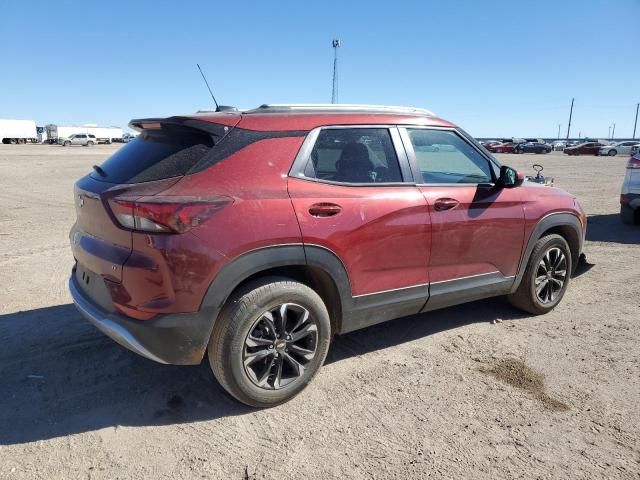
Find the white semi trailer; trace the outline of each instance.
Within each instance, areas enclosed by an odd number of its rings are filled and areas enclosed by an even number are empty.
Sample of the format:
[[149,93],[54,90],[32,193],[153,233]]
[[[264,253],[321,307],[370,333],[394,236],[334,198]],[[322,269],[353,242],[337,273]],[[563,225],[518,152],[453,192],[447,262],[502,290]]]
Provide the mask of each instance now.
[[123,142],[123,132],[121,128],[117,127],[103,127],[92,125],[84,125],[80,126],[47,124],[46,127],[48,142],[53,143],[62,143],[73,134],[90,134],[94,135],[99,143]]
[[33,143],[37,143],[38,139],[35,122],[31,120],[0,119],[0,143],[9,144],[23,144],[28,142]]

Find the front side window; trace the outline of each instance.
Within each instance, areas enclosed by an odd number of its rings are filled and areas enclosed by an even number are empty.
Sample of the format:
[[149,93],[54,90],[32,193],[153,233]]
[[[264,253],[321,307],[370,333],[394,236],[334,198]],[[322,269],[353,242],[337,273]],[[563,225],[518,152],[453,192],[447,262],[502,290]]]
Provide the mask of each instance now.
[[388,129],[384,128],[339,128],[337,129],[323,129],[319,133],[304,172],[305,177],[344,183],[378,183],[403,182],[396,153]]
[[420,129],[406,129],[414,151],[417,164],[421,174],[423,183],[438,184],[470,184],[489,183],[493,181],[491,166],[488,160],[453,131]]

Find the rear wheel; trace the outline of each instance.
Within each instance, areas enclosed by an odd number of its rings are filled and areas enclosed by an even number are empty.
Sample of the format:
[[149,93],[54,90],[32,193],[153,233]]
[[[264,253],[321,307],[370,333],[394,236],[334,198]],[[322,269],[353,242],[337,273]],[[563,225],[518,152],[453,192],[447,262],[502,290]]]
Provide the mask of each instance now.
[[632,225],[640,223],[640,214],[628,205],[621,205],[620,212],[621,219],[624,224]]
[[537,315],[544,314],[552,310],[561,300],[567,288],[572,270],[572,262],[570,249],[566,241],[561,235],[552,234],[543,237],[538,240],[531,254],[521,282],[516,292],[509,296],[510,302],[515,306],[527,312]]
[[94,144],[94,142],[90,141],[85,144],[89,147],[92,147]]
[[63,146],[66,147],[71,145],[71,142],[69,141],[65,141],[64,143],[63,141]]
[[9,143],[14,145],[17,144],[17,139],[13,138],[11,139],[10,139]]
[[258,407],[270,407],[286,402],[302,391],[312,379],[324,361],[328,350],[331,331],[329,316],[324,303],[315,291],[303,284],[281,277],[270,277],[251,282],[232,295],[215,323],[208,350],[209,362],[215,376],[228,393],[247,405]]
[[611,149],[610,151],[609,149],[608,156],[616,156],[617,154],[617,150],[613,149]]

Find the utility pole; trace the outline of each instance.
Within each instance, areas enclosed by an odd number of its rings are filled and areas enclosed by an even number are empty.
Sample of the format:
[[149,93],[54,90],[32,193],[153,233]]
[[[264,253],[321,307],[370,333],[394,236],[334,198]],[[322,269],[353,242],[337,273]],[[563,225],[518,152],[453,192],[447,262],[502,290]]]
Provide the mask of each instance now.
[[560,137],[561,124],[558,124],[557,138],[559,141]]
[[608,129],[608,140],[611,140],[611,126],[609,126]]
[[333,39],[332,44],[334,51],[333,79],[332,88],[332,98],[331,103],[334,104],[338,102],[338,78],[337,71],[338,53],[338,49],[341,45],[341,39]]
[[637,123],[638,119],[638,112],[640,107],[640,103],[638,103],[636,107],[636,113],[635,118],[633,135],[632,139],[635,139]]
[[617,124],[613,123],[612,134],[611,140],[614,140],[615,138],[615,129],[616,125]]
[[569,139],[571,124],[573,107],[574,105],[574,98],[572,98],[568,125],[566,138],[567,140]]

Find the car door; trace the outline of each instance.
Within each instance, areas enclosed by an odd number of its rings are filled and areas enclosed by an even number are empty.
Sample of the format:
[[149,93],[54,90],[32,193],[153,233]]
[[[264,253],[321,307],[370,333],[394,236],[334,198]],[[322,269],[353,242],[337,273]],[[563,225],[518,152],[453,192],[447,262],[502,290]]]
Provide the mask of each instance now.
[[[524,212],[520,188],[501,188],[496,184],[499,171],[497,165],[474,145],[466,135],[453,129],[441,129],[417,127],[407,127],[399,129],[415,176],[428,205],[431,223],[431,249],[429,266],[430,296],[426,309],[436,308],[492,294],[506,293],[510,289],[518,268],[524,241]],[[450,150],[434,152],[428,147],[434,143],[451,145]]]
[[427,203],[419,188],[413,183],[412,174],[397,129],[393,126],[328,127],[317,128],[308,135],[292,168],[288,183],[289,192],[300,227],[305,250],[309,257],[311,249],[319,248],[331,253],[343,264],[349,279],[351,296],[356,300],[379,306],[372,315],[384,315],[387,302],[404,304],[401,315],[419,312],[428,296],[428,266],[430,246],[430,225]]
[[631,148],[631,146],[635,144],[635,142],[624,142],[619,145],[618,153],[626,155],[630,154]]

